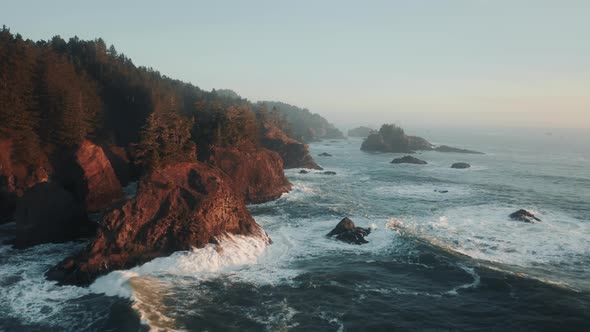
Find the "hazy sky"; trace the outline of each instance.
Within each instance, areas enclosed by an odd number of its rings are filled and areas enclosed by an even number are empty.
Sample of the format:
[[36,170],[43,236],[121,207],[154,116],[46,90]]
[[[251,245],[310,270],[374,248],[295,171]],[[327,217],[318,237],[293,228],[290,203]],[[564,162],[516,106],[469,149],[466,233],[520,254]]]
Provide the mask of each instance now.
[[487,125],[549,127],[590,127],[590,1],[542,0],[527,1],[511,0],[301,1],[53,1],[0,0],[0,22],[29,39],[48,39],[57,34],[66,39],[75,35],[83,39],[101,37],[131,58],[138,65],[150,66],[169,76],[191,82],[204,89],[229,87],[250,100],[278,100],[309,108],[342,125],[394,122],[410,125]]

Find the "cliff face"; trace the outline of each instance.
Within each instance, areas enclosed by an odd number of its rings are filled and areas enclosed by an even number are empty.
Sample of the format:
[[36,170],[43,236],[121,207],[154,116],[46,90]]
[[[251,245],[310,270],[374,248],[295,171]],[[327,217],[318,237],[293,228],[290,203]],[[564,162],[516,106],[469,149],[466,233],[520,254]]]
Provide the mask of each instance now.
[[99,211],[110,206],[115,201],[122,198],[123,194],[121,185],[113,169],[109,160],[101,147],[94,144],[87,140],[82,142],[75,154],[75,161],[82,171],[81,178],[76,180],[81,188],[83,193],[85,206],[88,211]]
[[262,145],[268,149],[277,152],[283,160],[284,168],[304,168],[322,170],[323,168],[318,165],[313,159],[309,153],[308,146],[288,137],[283,131],[275,127],[265,128],[265,133],[261,141]]
[[225,233],[260,236],[269,240],[265,233],[249,214],[245,206],[243,198],[232,189],[232,180],[218,168],[202,163],[178,163],[147,174],[141,179],[136,197],[106,214],[103,219],[96,238],[84,251],[63,261],[58,265],[47,272],[47,277],[65,284],[85,285],[91,283],[96,277],[117,269],[126,269],[158,257],[169,255],[176,251],[202,247],[216,241],[216,237]]
[[283,162],[278,153],[262,148],[214,148],[210,157],[209,161],[229,175],[233,182],[233,187],[236,192],[242,194],[247,203],[260,203],[276,199],[284,193],[289,191],[292,186],[285,176],[283,170]]

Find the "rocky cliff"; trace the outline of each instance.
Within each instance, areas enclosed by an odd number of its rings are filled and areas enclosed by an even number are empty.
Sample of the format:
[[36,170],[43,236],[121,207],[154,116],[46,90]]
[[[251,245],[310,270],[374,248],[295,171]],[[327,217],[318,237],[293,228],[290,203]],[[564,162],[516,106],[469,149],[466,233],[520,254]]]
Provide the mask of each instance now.
[[279,197],[284,193],[290,190],[292,186],[285,176],[283,170],[283,161],[277,152],[271,151],[263,148],[245,147],[240,148],[213,148],[209,161],[229,175],[234,184],[233,187],[237,193],[242,195],[247,203],[260,203],[272,200]]
[[141,179],[136,196],[119,207],[112,210],[103,217],[96,239],[82,252],[65,260],[47,272],[46,276],[63,284],[87,285],[97,277],[113,270],[130,268],[158,257],[169,255],[176,251],[189,250],[194,247],[199,248],[216,241],[216,237],[226,233],[266,237],[265,233],[249,214],[241,196],[232,188],[233,184],[229,176],[216,167],[203,163],[180,163],[167,166],[160,170],[150,172]]
[[309,153],[308,146],[293,139],[288,137],[283,131],[275,127],[267,127],[261,140],[262,145],[268,149],[276,152],[279,154],[283,161],[284,168],[304,168],[322,170],[323,168],[318,165],[313,159]]

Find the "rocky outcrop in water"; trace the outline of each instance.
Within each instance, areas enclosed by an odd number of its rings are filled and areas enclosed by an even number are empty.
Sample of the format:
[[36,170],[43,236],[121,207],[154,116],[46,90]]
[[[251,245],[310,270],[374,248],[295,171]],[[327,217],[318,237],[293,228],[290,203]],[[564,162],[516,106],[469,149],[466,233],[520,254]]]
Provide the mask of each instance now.
[[229,175],[234,184],[233,187],[237,193],[242,194],[247,203],[261,203],[279,198],[282,194],[288,192],[292,186],[285,176],[283,169],[283,162],[280,156],[276,152],[261,148],[247,147],[240,148],[213,148],[209,161]]
[[542,220],[537,217],[532,213],[526,210],[522,209],[519,210],[509,215],[510,219],[517,221],[520,221],[530,223],[541,222]]
[[363,142],[361,146],[361,150],[371,152],[413,153],[416,151],[427,151],[448,152],[461,153],[484,154],[480,152],[470,150],[455,148],[443,145],[438,147],[432,144],[424,138],[416,136],[410,136],[406,135],[403,129],[395,125],[389,124],[384,124],[379,131],[371,133]]
[[53,243],[62,242],[94,234],[95,224],[90,222],[81,203],[70,193],[54,182],[43,182],[31,187],[18,201],[15,214],[16,224],[16,238],[14,242],[15,247],[22,248],[44,243]]
[[304,168],[322,170],[323,168],[318,165],[313,159],[309,153],[308,146],[293,139],[288,137],[283,131],[275,127],[265,128],[265,132],[261,140],[262,145],[268,149],[276,152],[282,157],[284,168]]
[[336,175],[336,172],[332,171],[326,171],[321,174],[328,175]]
[[427,164],[427,162],[411,156],[403,156],[405,157],[398,158],[391,161],[392,164],[399,164],[406,163],[423,165]]
[[176,251],[189,250],[194,247],[200,248],[210,243],[215,243],[217,238],[225,233],[264,237],[270,243],[266,234],[248,213],[243,199],[233,188],[232,180],[221,170],[213,166],[202,163],[178,163],[146,174],[140,181],[136,197],[107,213],[103,218],[96,239],[82,252],[64,260],[45,274],[49,279],[58,281],[62,284],[87,285],[99,276],[118,269],[127,269],[158,257],[167,256]]
[[371,228],[366,228],[356,227],[353,221],[346,217],[339,222],[335,228],[326,235],[328,237],[335,237],[336,240],[342,241],[347,243],[359,245],[364,244],[369,242],[364,239],[371,233]]
[[466,169],[471,167],[471,165],[467,163],[463,162],[459,162],[457,163],[453,163],[451,166],[451,168],[456,169]]
[[444,145],[441,146],[435,147],[434,150],[438,152],[453,153],[476,154],[484,154],[484,153],[476,151],[451,147]]
[[326,157],[332,157],[332,155],[328,153],[324,152],[320,154],[317,156]]

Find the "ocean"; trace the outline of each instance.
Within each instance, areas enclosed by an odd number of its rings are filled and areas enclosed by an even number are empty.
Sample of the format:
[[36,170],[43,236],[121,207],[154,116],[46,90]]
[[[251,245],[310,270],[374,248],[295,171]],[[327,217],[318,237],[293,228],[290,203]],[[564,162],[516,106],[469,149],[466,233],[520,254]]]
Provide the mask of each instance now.
[[[266,248],[259,239],[237,236],[225,236],[219,245],[163,257],[127,271],[116,271],[99,279],[89,287],[58,286],[43,279],[43,271],[86,245],[82,242],[41,245],[18,251],[6,245],[0,245],[0,331],[13,331],[437,331],[590,331],[590,130],[492,129],[416,129],[406,131],[425,137],[432,142],[486,152],[482,155],[429,152],[415,154],[428,165],[394,165],[389,162],[402,154],[361,152],[359,138],[312,143],[309,149],[318,163],[336,175],[324,175],[320,170],[301,175],[297,169],[285,171],[295,188],[278,200],[248,207],[256,220],[270,235],[274,243]],[[377,227],[366,239],[370,242],[361,246],[347,244],[324,237],[344,217],[349,217],[360,227]],[[509,220],[508,214],[520,209],[532,211],[544,221],[532,224]],[[0,226],[0,242],[14,236],[14,223]],[[453,162],[469,162],[473,167],[461,171],[449,168]],[[318,157],[324,151],[333,157]]]

